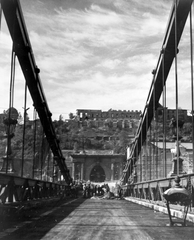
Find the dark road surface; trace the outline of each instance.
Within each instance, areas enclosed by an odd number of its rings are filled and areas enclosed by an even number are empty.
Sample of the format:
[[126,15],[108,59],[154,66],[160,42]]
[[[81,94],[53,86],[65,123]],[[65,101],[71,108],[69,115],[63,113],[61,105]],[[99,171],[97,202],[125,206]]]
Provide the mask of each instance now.
[[16,214],[1,218],[0,223],[0,239],[13,240],[37,240],[41,239],[46,240],[103,240],[149,240],[153,239],[158,240],[194,240],[194,224],[188,222],[186,227],[177,226],[173,227],[166,226],[169,222],[168,215],[159,212],[155,212],[151,209],[125,200],[111,200],[85,199],[79,198],[81,199],[70,199],[62,201],[36,209],[30,210],[20,211],[20,214]]

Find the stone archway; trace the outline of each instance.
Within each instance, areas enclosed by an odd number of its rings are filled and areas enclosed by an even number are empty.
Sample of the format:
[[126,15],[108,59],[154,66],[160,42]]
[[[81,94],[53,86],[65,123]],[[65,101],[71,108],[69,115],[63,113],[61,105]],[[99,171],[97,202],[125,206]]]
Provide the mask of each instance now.
[[104,182],[106,178],[104,170],[100,165],[95,165],[91,171],[90,176],[90,181],[93,182]]

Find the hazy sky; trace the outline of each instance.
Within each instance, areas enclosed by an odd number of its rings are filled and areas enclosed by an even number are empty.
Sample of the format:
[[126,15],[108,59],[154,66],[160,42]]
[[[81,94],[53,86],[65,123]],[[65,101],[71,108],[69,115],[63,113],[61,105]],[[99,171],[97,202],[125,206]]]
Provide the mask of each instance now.
[[[117,110],[143,110],[152,79],[152,71],[156,66],[160,52],[173,1],[168,0],[72,0],[20,0],[37,66],[41,69],[40,76],[49,107],[54,119],[58,119],[60,114],[66,119],[70,112],[75,113],[77,109],[99,109],[107,111],[111,108]],[[11,40],[3,15],[0,36],[0,76],[1,80],[0,97],[0,112],[8,108],[11,52]],[[187,26],[181,44],[178,63],[180,84],[179,97],[180,107],[190,109],[190,85],[189,40],[189,26]],[[24,80],[23,75],[17,62],[16,71],[14,106],[21,112],[24,104]],[[172,69],[167,86],[167,106],[175,109],[174,76]],[[30,107],[29,114],[33,109],[30,95],[26,107]]]

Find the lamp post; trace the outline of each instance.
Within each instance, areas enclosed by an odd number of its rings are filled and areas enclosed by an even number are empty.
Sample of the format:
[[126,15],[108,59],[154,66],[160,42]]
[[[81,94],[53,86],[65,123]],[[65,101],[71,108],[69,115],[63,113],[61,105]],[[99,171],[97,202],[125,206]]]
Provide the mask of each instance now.
[[[174,180],[175,181],[175,185],[172,187],[166,190],[163,194],[163,196],[165,200],[168,212],[170,222],[171,223],[166,226],[186,226],[186,222],[188,210],[191,203],[191,193],[185,188],[180,185],[180,182],[181,180],[179,176],[176,176]],[[183,220],[183,222],[181,222],[173,221],[170,209],[170,204],[179,204],[183,206],[184,206],[182,214]]]
[[0,171],[2,172],[9,173],[14,173],[14,166],[13,161],[14,155],[12,151],[11,144],[11,140],[14,136],[15,128],[17,123],[18,115],[19,115],[17,110],[15,108],[11,107],[6,112],[6,117],[3,121],[5,128],[5,134],[4,136],[7,140],[7,145],[5,150],[5,154],[3,157],[3,163],[2,167]]

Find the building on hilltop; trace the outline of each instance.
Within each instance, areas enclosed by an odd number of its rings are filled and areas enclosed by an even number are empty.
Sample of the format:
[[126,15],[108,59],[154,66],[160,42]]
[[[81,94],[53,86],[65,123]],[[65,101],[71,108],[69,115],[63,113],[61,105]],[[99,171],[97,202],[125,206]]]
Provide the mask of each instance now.
[[84,109],[77,109],[77,118],[81,121],[90,119],[91,120],[104,120],[109,118],[110,119],[117,119],[115,120],[122,119],[140,119],[141,111],[133,111],[127,110],[129,111],[123,110],[116,110],[110,109],[107,111],[98,110]]
[[[176,109],[170,109],[166,107],[164,107],[160,104],[158,102],[158,106],[156,114],[158,118],[159,117],[162,121],[163,117],[163,114],[165,109],[166,116],[166,120],[170,120],[175,117],[176,118],[177,113]],[[178,119],[180,119],[184,121],[187,121],[188,116],[187,112],[189,111],[187,109],[183,109],[179,108],[178,111]]]
[[[178,109],[178,118],[184,121],[188,120],[187,119],[187,110],[183,109]],[[176,117],[176,109],[167,109],[167,120],[169,120],[173,118],[174,117]]]

